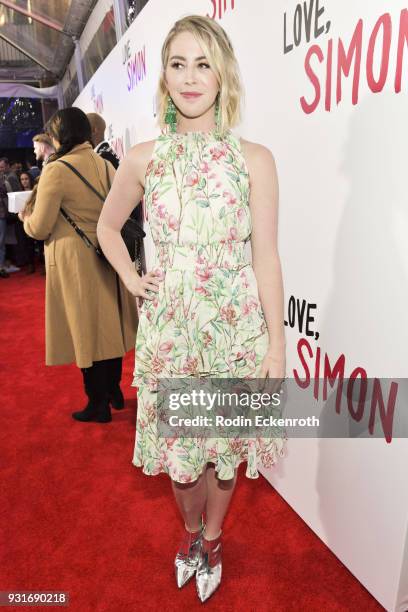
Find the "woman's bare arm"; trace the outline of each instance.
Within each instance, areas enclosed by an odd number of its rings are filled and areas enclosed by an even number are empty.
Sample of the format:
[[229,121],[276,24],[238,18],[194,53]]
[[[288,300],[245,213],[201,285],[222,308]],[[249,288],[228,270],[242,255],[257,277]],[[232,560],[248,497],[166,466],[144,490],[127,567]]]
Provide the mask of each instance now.
[[97,226],[97,232],[98,240],[104,253],[111,264],[118,273],[126,287],[133,295],[151,299],[154,297],[146,293],[147,288],[156,292],[158,283],[150,273],[143,276],[143,281],[137,273],[120,233],[123,226],[132,211],[142,199],[144,192],[144,178],[154,145],[154,141],[138,144],[132,148],[120,164],[113,181],[111,189],[103,207]]
[[278,250],[278,209],[279,193],[278,180],[275,163],[272,153],[264,146],[243,141],[243,150],[247,163],[250,179],[250,205],[252,225],[251,243],[252,253],[252,263],[257,280],[259,293],[269,333],[269,344],[268,355],[275,364],[274,373],[276,377],[285,375],[285,347],[284,316],[284,295],[281,265]]

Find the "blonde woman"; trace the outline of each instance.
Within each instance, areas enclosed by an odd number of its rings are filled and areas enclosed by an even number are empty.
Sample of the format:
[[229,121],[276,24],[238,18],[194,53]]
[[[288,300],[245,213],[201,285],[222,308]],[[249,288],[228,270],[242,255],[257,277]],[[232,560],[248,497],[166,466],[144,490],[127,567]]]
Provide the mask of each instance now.
[[[285,374],[285,348],[281,267],[277,249],[278,183],[273,155],[266,147],[239,139],[230,129],[240,121],[241,88],[238,68],[232,45],[225,31],[211,19],[199,16],[188,16],[176,22],[162,45],[162,65],[158,93],[161,134],[155,141],[141,143],[132,148],[120,166],[98,224],[98,235],[101,246],[128,289],[141,303],[137,341],[134,385],[138,387],[138,408],[134,462],[148,476],[164,472],[170,475],[175,498],[185,523],[185,536],[175,558],[176,583],[181,588],[195,573],[198,597],[205,602],[221,582],[221,543],[222,525],[236,482],[238,464],[247,461],[246,477],[258,478],[257,462],[271,466],[283,452],[284,436],[260,440],[213,438],[166,438],[158,436],[155,386],[159,379],[177,377],[269,377],[281,380]],[[120,229],[134,206],[144,196],[158,264],[141,277],[136,273],[120,235]],[[253,265],[245,258],[245,243],[251,239]]]

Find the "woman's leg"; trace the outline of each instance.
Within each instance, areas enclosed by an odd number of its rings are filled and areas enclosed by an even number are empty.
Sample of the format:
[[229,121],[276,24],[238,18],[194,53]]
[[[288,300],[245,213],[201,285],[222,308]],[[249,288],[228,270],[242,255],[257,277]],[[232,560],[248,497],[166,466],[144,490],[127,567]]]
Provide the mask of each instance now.
[[205,505],[207,492],[206,489],[206,477],[204,471],[194,483],[179,483],[172,480],[172,486],[177,504],[184,520],[185,532],[177,552],[174,563],[177,584],[179,588],[185,585],[192,577],[195,573],[200,559],[200,551],[202,532],[202,515]]
[[221,556],[222,550],[222,524],[230,502],[237,478],[237,471],[235,470],[234,477],[229,480],[221,480],[217,478],[214,464],[208,463],[205,475],[207,484],[206,523],[205,529],[202,535],[199,561],[196,572],[196,583],[199,599],[203,602],[208,599],[220,584],[222,572],[222,560]]
[[207,483],[205,471],[197,480],[192,483],[180,483],[172,480],[172,487],[177,504],[184,520],[185,526],[188,531],[198,531],[201,526],[201,516],[205,507],[207,496]]
[[223,521],[227,511],[237,479],[237,470],[235,470],[235,474],[233,478],[229,480],[220,480],[216,475],[214,464],[208,463],[205,475],[207,484],[206,520],[205,537],[208,541],[216,538],[220,535]]

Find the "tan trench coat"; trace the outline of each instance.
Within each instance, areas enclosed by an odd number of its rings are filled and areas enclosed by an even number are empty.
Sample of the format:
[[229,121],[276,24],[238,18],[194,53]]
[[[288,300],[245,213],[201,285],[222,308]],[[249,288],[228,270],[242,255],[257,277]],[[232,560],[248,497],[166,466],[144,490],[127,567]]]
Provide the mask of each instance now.
[[[119,281],[120,292],[118,297],[116,274],[109,264],[100,260],[93,249],[88,248],[60,212],[61,206],[95,244],[97,223],[103,203],[71,170],[57,160],[46,165],[40,178],[34,212],[24,220],[25,232],[32,237],[45,241],[46,283],[46,365],[55,365],[75,362],[81,368],[91,367],[94,361],[123,356],[127,350],[134,347],[138,319],[135,299]],[[105,161],[94,152],[90,144],[84,143],[75,147],[62,158],[72,164],[103,196],[107,191]],[[113,166],[109,165],[111,180],[114,174]]]

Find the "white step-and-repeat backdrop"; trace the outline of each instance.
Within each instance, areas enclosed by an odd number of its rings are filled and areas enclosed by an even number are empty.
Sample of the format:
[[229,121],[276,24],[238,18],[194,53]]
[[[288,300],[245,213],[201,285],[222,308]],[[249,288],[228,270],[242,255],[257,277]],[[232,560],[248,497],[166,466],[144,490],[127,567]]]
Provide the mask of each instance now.
[[[230,35],[238,57],[246,92],[245,119],[238,131],[244,138],[269,146],[276,159],[280,183],[280,251],[284,275],[289,377],[325,379],[336,367],[338,378],[387,378],[407,377],[408,219],[407,149],[408,129],[408,11],[402,0],[372,0],[365,2],[326,0],[196,0],[150,1],[74,103],[82,109],[101,113],[109,126],[106,135],[121,158],[136,143],[154,138],[159,132],[155,122],[155,95],[160,67],[160,48],[174,20],[193,12],[216,18]],[[297,512],[387,610],[408,610],[408,445],[405,438],[395,436],[396,423],[408,422],[399,402],[393,414],[389,400],[389,386],[379,381],[385,404],[351,415],[360,428],[350,438],[289,439],[286,459],[263,474]],[[343,418],[349,427],[351,413],[346,401],[339,406],[329,400],[321,411],[321,427]],[[147,224],[146,257],[152,263],[152,246]],[[321,400],[322,387],[316,388],[316,398]]]

